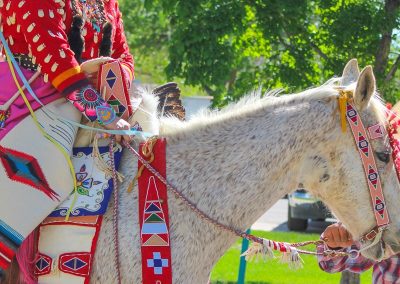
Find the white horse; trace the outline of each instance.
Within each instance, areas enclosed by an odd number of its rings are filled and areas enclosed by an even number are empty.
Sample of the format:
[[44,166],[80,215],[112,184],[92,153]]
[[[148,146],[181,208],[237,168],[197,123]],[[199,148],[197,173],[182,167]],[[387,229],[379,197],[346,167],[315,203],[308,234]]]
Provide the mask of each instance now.
[[[197,207],[224,224],[243,230],[248,228],[281,197],[290,192],[301,182],[314,195],[321,199],[345,225],[356,239],[368,232],[376,225],[367,184],[361,161],[350,130],[342,134],[339,115],[337,83],[354,90],[354,102],[366,126],[384,122],[384,109],[379,99],[375,94],[376,87],[372,67],[367,67],[359,74],[357,62],[353,60],[347,64],[342,78],[298,94],[276,97],[250,98],[223,111],[200,116],[187,122],[165,119],[160,120],[160,135],[167,138],[167,179],[184,193]],[[228,248],[236,241],[237,237],[233,234],[222,231],[198,216],[169,192],[170,237],[172,253],[173,283],[207,283],[211,269]],[[137,189],[130,193],[126,190],[137,171],[137,159],[125,150],[120,169],[126,180],[120,186],[120,251],[122,283],[142,283]],[[388,149],[387,141],[376,139],[372,143],[392,224],[383,234],[382,241],[363,252],[365,256],[375,260],[388,256],[388,251],[400,252],[399,205],[400,195],[399,184],[392,160],[379,159]],[[99,239],[91,279],[91,283],[117,283],[117,274],[114,265],[112,207],[105,216]]]
[[[338,93],[332,82],[299,94],[254,100],[218,113],[198,117],[186,122],[161,120],[160,135],[167,138],[167,179],[175,185],[199,208],[223,223],[244,230],[248,228],[280,198],[294,189],[299,182],[324,202],[345,225],[356,239],[376,226],[368,189],[360,158],[349,129],[343,134],[341,130],[338,108]],[[198,216],[170,193],[169,195],[170,232],[172,253],[173,283],[207,283],[211,269],[228,248],[235,242],[237,236],[220,230]],[[141,269],[137,193],[128,194],[126,190],[128,183],[120,185],[120,234],[122,283],[141,283]],[[366,127],[384,121],[384,111],[381,103],[375,95],[376,86],[372,68],[368,67],[359,74],[357,63],[354,59],[347,64],[340,84],[354,89],[354,102]],[[385,254],[388,247],[395,252],[400,252],[399,224],[400,210],[398,204],[400,197],[399,184],[392,161],[379,161],[380,154],[376,158],[392,223],[383,236],[383,241],[362,253],[367,257],[380,260]],[[92,277],[92,283],[116,283],[116,271],[113,265],[112,226],[112,209],[105,217],[99,240]],[[122,173],[130,180],[135,176],[137,159],[126,151],[121,167]],[[372,142],[375,153],[384,153],[388,148],[387,141],[377,139]]]

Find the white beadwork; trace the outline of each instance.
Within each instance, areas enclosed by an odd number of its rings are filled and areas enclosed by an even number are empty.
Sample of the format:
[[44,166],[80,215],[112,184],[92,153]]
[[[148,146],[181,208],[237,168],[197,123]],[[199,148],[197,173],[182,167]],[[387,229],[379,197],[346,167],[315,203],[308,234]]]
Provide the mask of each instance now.
[[51,68],[51,71],[54,72],[56,71],[58,67],[58,63],[54,63]]
[[86,37],[85,36],[87,35],[87,29],[85,26],[82,30],[82,36]]
[[6,6],[6,10],[8,11],[10,9],[11,1],[9,1]]
[[44,11],[41,9],[39,9],[38,12],[38,16],[41,18],[45,17],[44,16]]
[[18,7],[19,8],[21,8],[25,3],[25,1],[23,0],[19,2]]
[[64,9],[57,9],[57,11],[60,15],[64,15],[65,12]]
[[54,18],[54,11],[53,10],[49,10],[49,14],[50,18]]
[[44,81],[46,84],[49,80],[48,79],[48,75],[46,72],[44,75]]
[[14,45],[14,41],[12,36],[11,35],[7,38],[9,39],[9,43],[10,45]]
[[66,56],[65,51],[63,49],[59,49],[59,53],[61,58],[65,58]]
[[45,57],[44,61],[45,63],[49,63],[52,57],[52,56],[53,55],[49,54]]
[[2,0],[0,0],[0,7],[1,9],[4,5],[4,1]]
[[20,33],[21,29],[21,25],[17,25],[17,32]]
[[98,43],[98,37],[97,32],[94,36],[94,43]]
[[36,43],[39,41],[40,37],[39,33],[38,35],[37,33],[33,38],[33,42]]
[[56,36],[52,31],[48,30],[49,35],[52,37],[56,37]]
[[37,70],[37,71],[41,72],[42,70],[42,66],[39,64],[38,63]]
[[14,12],[10,18],[11,22],[12,25],[16,23],[16,13]]
[[37,47],[37,51],[39,52],[43,51],[43,49],[47,46],[43,43]]
[[32,31],[36,25],[35,23],[31,23],[28,27],[27,30],[29,33],[32,32]]
[[29,11],[27,12],[23,15],[23,20],[26,20],[31,13]]

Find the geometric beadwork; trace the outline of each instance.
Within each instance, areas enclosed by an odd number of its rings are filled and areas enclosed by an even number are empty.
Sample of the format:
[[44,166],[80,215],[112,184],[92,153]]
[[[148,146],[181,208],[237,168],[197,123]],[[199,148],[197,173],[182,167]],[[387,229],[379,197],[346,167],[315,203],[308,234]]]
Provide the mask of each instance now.
[[385,205],[378,197],[376,197],[375,204],[375,210],[379,212],[378,213],[382,216],[382,218],[384,217],[384,213]]
[[91,254],[87,252],[83,252],[81,253],[66,253],[61,255],[59,259],[59,269],[64,272],[67,273],[75,275],[84,276],[89,275],[90,271]]
[[163,272],[163,267],[168,267],[168,259],[165,259],[161,258],[161,256],[160,252],[153,252],[153,258],[149,259],[147,259],[147,267],[153,268],[154,270],[154,274],[159,275],[161,275]]
[[80,269],[85,266],[87,265],[87,263],[83,261],[78,258],[74,258],[68,261],[63,264],[64,265],[69,268],[76,271],[76,270]]
[[357,117],[358,119],[357,113],[354,109],[349,103],[347,106],[347,117],[349,117],[354,124],[356,125],[358,124]]
[[368,179],[375,188],[377,187],[378,173],[370,166],[369,165]]
[[0,159],[5,169],[7,175],[11,180],[19,182],[30,186],[42,192],[51,199],[54,200],[59,201],[59,195],[54,191],[50,187],[40,166],[38,162],[34,157],[22,152],[17,151],[0,146]]
[[367,157],[368,157],[368,152],[369,150],[368,151],[369,147],[368,149],[369,144],[368,142],[362,134],[363,133],[358,133],[358,146]]
[[143,216],[143,223],[141,232],[142,246],[169,246],[169,235],[167,225],[165,219],[164,213],[162,209],[161,202],[158,191],[155,181],[154,176],[149,178],[145,204]]
[[110,69],[106,76],[106,81],[111,89],[112,89],[117,79],[115,73]]
[[368,132],[371,140],[375,139],[384,137],[384,136],[386,132],[384,126],[382,124],[378,123],[378,124],[368,127]]
[[41,254],[39,254],[39,258],[37,260],[35,264],[35,274],[38,275],[45,275],[50,273],[51,272],[52,260],[51,258],[45,255]]
[[116,113],[118,117],[121,117],[126,110],[126,107],[122,104],[121,103],[115,96],[111,95],[107,102],[112,106]]

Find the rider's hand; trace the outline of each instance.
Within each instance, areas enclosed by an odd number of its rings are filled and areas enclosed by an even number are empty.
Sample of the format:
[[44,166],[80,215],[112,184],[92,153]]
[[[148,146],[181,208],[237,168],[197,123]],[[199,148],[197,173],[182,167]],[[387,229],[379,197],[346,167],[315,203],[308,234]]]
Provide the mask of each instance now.
[[326,244],[331,248],[343,248],[351,246],[353,244],[353,240],[351,235],[344,226],[340,223],[336,223],[329,226],[328,226],[322,234],[322,238],[324,239]]
[[[117,117],[114,121],[109,124],[105,125],[104,127],[109,130],[130,130],[130,124],[126,121],[118,117]],[[131,137],[128,135],[115,135],[116,141],[116,142],[120,143],[122,138],[125,142],[129,143],[131,141]]]

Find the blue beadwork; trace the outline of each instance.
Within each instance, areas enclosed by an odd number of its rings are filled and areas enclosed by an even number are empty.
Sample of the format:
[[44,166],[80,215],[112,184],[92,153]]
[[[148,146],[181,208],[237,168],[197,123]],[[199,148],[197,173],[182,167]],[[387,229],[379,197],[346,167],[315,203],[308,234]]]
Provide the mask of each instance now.
[[81,269],[82,268],[87,265],[87,263],[76,257],[75,257],[64,263],[63,265],[71,269],[72,270],[76,271]]
[[154,270],[154,274],[159,275],[161,275],[163,272],[163,268],[169,266],[168,263],[168,259],[165,259],[161,258],[161,253],[159,252],[153,252],[153,258],[151,259],[147,259],[147,267],[153,268]]

